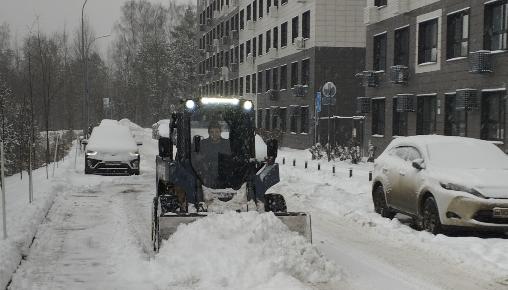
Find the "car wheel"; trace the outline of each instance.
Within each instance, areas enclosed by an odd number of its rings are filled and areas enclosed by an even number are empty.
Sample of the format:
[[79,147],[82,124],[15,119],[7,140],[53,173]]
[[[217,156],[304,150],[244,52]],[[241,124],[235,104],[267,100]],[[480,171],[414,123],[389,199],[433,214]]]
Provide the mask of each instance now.
[[395,215],[395,213],[390,210],[388,206],[386,201],[385,194],[383,186],[379,185],[381,186],[376,187],[376,188],[373,193],[373,198],[374,208],[375,212],[381,215],[382,217],[392,219]]
[[433,234],[438,234],[442,232],[442,227],[437,206],[434,197],[428,197],[424,203],[421,220],[422,229]]

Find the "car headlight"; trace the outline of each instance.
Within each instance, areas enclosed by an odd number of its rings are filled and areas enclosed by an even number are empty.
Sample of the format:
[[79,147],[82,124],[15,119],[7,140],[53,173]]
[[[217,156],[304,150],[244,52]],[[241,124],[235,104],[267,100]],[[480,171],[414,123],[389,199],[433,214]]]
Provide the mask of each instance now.
[[88,156],[96,156],[98,153],[99,152],[93,151],[87,151],[86,154]]
[[130,156],[134,157],[138,157],[139,155],[139,153],[137,152],[130,152]]
[[481,198],[486,198],[482,194],[475,189],[460,185],[451,183],[446,183],[440,182],[441,186],[445,189],[455,191],[465,192]]

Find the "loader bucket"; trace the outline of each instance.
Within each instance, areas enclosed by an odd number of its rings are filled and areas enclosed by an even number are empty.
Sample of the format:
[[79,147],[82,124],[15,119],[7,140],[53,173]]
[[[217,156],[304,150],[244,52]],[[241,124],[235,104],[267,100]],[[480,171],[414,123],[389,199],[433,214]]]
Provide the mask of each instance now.
[[[171,214],[160,216],[158,218],[158,240],[166,240],[177,231],[178,226],[182,224],[189,224],[201,218],[207,217],[207,213],[200,213],[198,214]],[[312,242],[311,220],[310,215],[303,213],[274,213],[290,230],[298,233],[304,237],[310,242]]]

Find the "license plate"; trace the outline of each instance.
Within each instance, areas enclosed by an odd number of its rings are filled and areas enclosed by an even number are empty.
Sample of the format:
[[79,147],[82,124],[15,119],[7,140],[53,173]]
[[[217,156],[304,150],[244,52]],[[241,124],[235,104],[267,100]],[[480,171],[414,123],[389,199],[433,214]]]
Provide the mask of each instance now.
[[494,208],[493,211],[493,217],[504,218],[508,218],[508,208]]

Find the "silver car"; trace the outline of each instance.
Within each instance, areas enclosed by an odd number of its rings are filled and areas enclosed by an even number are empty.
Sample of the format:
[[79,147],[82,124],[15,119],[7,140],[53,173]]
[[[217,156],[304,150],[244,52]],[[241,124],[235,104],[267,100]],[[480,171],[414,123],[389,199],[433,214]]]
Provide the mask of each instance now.
[[436,235],[448,227],[464,227],[494,230],[508,231],[508,156],[490,142],[476,139],[433,135],[404,137],[394,139],[382,154],[375,161],[373,176],[372,195],[375,211],[384,217],[393,218],[395,214],[400,213],[413,217],[419,227]]

